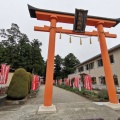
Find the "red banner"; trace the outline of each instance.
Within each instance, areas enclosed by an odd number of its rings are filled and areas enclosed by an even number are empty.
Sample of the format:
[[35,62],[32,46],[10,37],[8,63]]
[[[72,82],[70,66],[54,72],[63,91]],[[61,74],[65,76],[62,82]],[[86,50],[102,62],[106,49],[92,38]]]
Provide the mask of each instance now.
[[32,90],[35,90],[35,83],[36,75],[34,75],[33,77],[32,84],[32,88],[31,86]]
[[9,64],[7,67],[6,64],[1,64],[1,73],[0,80],[0,84],[6,84],[8,77],[8,75],[10,68]]
[[39,80],[39,76],[37,76],[36,79],[36,88],[37,90],[40,84]]
[[6,65],[5,74],[4,84],[6,84],[8,78],[8,74],[10,69],[10,65],[8,65],[7,67]]
[[35,75],[33,75],[32,86],[32,90],[37,90],[39,86],[39,76]]
[[68,78],[64,78],[64,85],[69,86],[69,79]]
[[58,84],[61,85],[62,83],[62,79],[60,79],[59,81],[58,79]]
[[55,84],[57,85],[57,80],[55,80]]
[[74,86],[77,88],[79,88],[79,77],[75,77],[74,82]]
[[68,78],[64,78],[64,85],[66,85],[66,79]]
[[66,81],[66,85],[69,86],[69,78],[67,78]]
[[84,86],[86,90],[92,90],[92,80],[90,75],[86,75],[84,78]]
[[72,83],[71,79],[69,79],[69,83],[70,81],[69,86],[73,86],[72,85],[71,81]]
[[0,83],[0,84],[4,84],[5,76],[5,72],[6,64],[1,64],[1,74],[0,78],[1,76]]

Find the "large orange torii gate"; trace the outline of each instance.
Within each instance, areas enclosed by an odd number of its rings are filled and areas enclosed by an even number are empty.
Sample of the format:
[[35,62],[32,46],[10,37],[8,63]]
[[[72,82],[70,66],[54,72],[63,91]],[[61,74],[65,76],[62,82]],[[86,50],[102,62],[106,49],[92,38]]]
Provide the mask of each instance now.
[[51,105],[52,107],[52,99],[53,83],[54,65],[54,57],[55,45],[55,41],[56,33],[62,33],[73,34],[91,36],[98,36],[100,45],[102,58],[103,62],[104,69],[106,81],[110,103],[116,104],[118,103],[118,99],[116,93],[116,91],[113,78],[112,69],[111,69],[109,57],[106,42],[105,37],[114,38],[118,37],[115,35],[117,34],[111,34],[108,32],[104,32],[104,27],[108,28],[115,27],[120,21],[120,19],[116,19],[106,18],[94,16],[87,16],[86,25],[91,26],[95,26],[97,29],[97,31],[87,32],[87,31],[84,33],[79,33],[73,32],[73,30],[62,29],[62,27],[56,27],[56,23],[58,22],[72,24],[74,23],[74,15],[75,14],[62,12],[47,10],[35,8],[29,5],[28,6],[29,12],[31,17],[34,18],[38,19],[36,20],[50,21],[50,26],[46,26],[42,27],[35,26],[34,29],[36,31],[50,32],[49,40],[48,55],[47,66],[46,77],[46,81],[44,95],[44,106],[50,107]]

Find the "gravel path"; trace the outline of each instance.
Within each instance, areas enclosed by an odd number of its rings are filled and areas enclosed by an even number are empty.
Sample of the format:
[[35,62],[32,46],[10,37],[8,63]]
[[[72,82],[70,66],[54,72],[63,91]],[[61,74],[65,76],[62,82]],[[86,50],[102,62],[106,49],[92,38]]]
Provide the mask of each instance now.
[[118,117],[120,117],[120,111],[115,111],[105,106],[101,105],[97,105],[90,101],[78,95],[60,88],[54,86],[53,89],[53,104],[56,105],[57,111],[55,114],[39,114],[41,115],[36,114],[38,109],[41,104],[43,104],[44,88],[44,86],[41,86],[40,89],[38,96],[35,98],[33,98],[29,99],[27,103],[21,106],[11,106],[0,110],[0,120],[101,120],[99,119],[94,119],[97,118],[102,118],[105,120],[118,120]]
[[[65,103],[80,102],[91,102],[89,100],[85,98],[71,92],[65,90],[55,86],[53,88],[53,104],[58,103]],[[40,88],[40,92],[39,92],[37,97],[36,98],[32,98],[29,100],[27,104],[43,104],[43,100],[45,99],[43,99],[44,95],[44,86],[43,84]]]

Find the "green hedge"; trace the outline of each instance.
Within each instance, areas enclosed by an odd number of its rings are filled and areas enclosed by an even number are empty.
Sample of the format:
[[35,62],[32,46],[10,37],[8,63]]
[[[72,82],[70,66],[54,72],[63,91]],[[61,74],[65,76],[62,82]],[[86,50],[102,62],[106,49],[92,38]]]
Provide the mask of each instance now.
[[58,85],[58,87],[62,88],[69,91],[76,93],[85,97],[91,100],[96,101],[108,101],[109,99],[107,90],[103,89],[104,90],[100,90],[96,93],[95,94],[94,90],[88,91],[90,90],[84,90],[86,89],[82,87],[81,91],[80,92],[78,88],[74,88],[73,90],[73,87],[65,86],[63,83],[62,85]]
[[25,69],[21,68],[20,68],[16,70],[13,76],[9,86],[8,89],[7,94],[8,98],[13,99],[21,99],[25,98],[28,94],[29,90],[28,91],[29,86],[28,88],[29,84],[29,78],[28,74]]
[[28,78],[29,76],[28,83],[28,91],[30,92],[32,84],[32,75],[29,71],[28,74]]

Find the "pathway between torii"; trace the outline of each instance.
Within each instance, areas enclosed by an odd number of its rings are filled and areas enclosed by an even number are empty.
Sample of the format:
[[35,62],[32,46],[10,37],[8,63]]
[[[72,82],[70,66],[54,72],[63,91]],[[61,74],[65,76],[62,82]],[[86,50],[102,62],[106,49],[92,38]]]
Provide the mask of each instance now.
[[28,100],[26,104],[14,107],[16,106],[14,105],[9,107],[8,105],[6,108],[0,109],[0,120],[39,120],[82,120],[99,118],[103,118],[105,120],[118,120],[118,117],[120,117],[120,109],[119,111],[115,111],[105,106],[101,105],[94,104],[92,101],[90,101],[87,99],[74,93],[70,92],[60,88],[53,86],[53,104],[55,104],[57,108],[57,112],[53,114],[36,114],[39,106],[40,105],[43,103],[44,91],[44,86],[43,84],[40,88],[38,95],[36,98],[32,98]]

